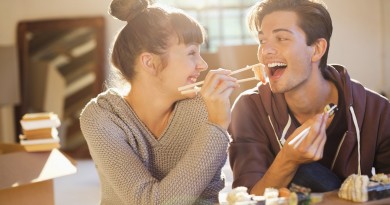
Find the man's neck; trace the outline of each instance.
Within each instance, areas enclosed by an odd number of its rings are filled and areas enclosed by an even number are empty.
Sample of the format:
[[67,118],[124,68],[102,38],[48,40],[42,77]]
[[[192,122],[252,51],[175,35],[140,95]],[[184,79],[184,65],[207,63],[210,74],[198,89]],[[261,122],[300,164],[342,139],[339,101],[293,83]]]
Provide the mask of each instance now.
[[311,78],[303,85],[296,89],[285,93],[285,98],[291,112],[300,123],[304,122],[315,115],[321,113],[327,104],[332,103],[337,105],[338,101],[338,93],[336,85],[332,82],[324,79],[320,73],[317,79]]

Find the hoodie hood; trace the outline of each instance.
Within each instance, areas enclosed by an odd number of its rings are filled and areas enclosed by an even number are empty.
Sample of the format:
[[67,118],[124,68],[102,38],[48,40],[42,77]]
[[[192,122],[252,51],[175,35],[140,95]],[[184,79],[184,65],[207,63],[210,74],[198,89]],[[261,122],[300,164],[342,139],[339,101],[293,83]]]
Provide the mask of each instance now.
[[[343,140],[340,143],[338,151],[334,160],[336,162],[333,166],[337,166],[337,156],[342,155],[347,156],[348,159],[356,158],[351,155],[357,155],[359,159],[354,159],[352,162],[352,167],[356,167],[356,171],[360,173],[360,128],[362,125],[364,117],[364,112],[358,112],[355,114],[354,110],[363,110],[366,105],[366,95],[365,88],[359,83],[351,79],[344,67],[340,65],[329,65],[324,73],[324,77],[338,85],[344,92],[343,92],[345,103],[345,108],[347,119],[347,126],[348,128]],[[258,86],[258,92],[262,93],[262,97],[260,97],[269,119],[271,125],[274,130],[275,136],[279,143],[280,148],[283,146],[286,136],[290,136],[297,127],[291,122],[291,118],[288,111],[288,107],[283,94],[272,94],[269,86]],[[357,153],[352,152],[353,147],[344,148],[343,144],[356,145],[358,146]],[[355,103],[354,99],[358,99]]]
[[[351,115],[349,108],[351,106],[358,107],[354,109],[363,109],[365,106],[365,98],[366,98],[364,90],[365,88],[359,84],[352,84],[352,81],[349,76],[346,69],[340,65],[329,65],[325,72],[325,78],[330,80],[336,83],[344,92],[345,103],[347,107],[347,115]],[[280,137],[282,132],[286,127],[288,125],[289,117],[288,107],[283,94],[273,94],[268,84],[266,85],[257,87],[259,93],[263,93],[260,97],[265,110],[270,119],[276,132]],[[359,127],[362,125],[362,120],[364,116],[357,116],[357,120]],[[355,106],[354,98],[361,99]],[[297,127],[291,126],[294,128],[289,130],[293,131]],[[352,124],[348,124],[348,127],[354,126]]]

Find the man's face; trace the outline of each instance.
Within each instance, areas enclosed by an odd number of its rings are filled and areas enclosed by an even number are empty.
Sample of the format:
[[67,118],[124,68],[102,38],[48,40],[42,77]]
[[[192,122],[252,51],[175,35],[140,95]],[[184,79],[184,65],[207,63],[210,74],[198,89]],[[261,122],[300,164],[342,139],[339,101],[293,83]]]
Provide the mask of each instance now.
[[311,46],[307,46],[305,33],[303,31],[298,25],[298,17],[295,12],[287,11],[276,11],[265,16],[262,22],[258,35],[259,42],[258,55],[259,61],[265,65],[270,84],[271,90],[275,93],[282,93],[294,90],[305,84],[311,73],[312,69],[312,56],[314,52],[314,47]]

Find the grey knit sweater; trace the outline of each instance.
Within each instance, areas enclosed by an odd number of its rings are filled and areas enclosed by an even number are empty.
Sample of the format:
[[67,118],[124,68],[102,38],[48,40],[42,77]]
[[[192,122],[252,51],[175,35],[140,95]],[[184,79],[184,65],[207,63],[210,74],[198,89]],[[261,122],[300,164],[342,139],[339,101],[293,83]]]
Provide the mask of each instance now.
[[224,186],[224,180],[221,174],[221,170],[226,160],[229,137],[226,131],[207,121],[207,113],[205,105],[201,97],[197,97],[177,102],[167,127],[161,137],[157,141],[149,130],[139,119],[135,113],[122,96],[111,89],[102,93],[88,103],[80,116],[81,129],[86,140],[92,157],[96,165],[101,185],[101,204],[119,205],[124,204],[148,205],[173,204],[213,204],[218,203],[218,193]]

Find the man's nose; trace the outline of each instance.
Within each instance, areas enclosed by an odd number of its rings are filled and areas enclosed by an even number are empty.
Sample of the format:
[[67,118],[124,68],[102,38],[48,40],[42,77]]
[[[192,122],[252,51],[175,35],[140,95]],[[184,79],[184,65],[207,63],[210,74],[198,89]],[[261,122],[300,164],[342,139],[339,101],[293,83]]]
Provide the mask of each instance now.
[[275,47],[268,43],[269,44],[265,44],[261,45],[261,55],[277,54],[275,53],[277,53],[277,49]]

